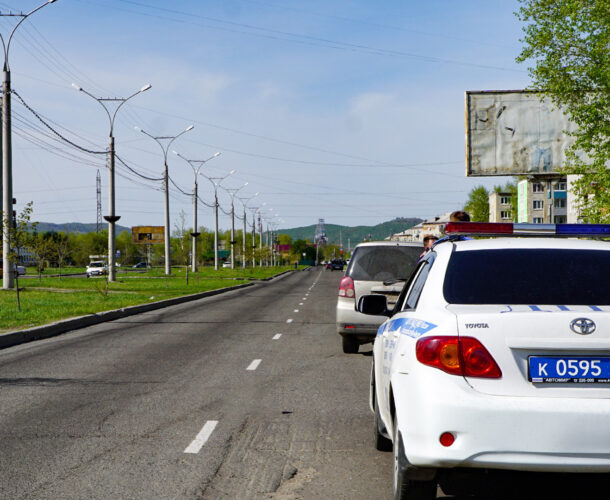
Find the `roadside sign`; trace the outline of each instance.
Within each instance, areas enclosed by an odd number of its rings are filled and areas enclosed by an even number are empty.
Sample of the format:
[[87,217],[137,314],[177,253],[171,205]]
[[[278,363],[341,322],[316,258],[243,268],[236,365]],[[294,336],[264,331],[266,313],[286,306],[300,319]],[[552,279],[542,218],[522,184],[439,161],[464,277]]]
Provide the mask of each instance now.
[[557,174],[566,163],[566,151],[573,143],[573,137],[569,134],[578,128],[562,110],[558,108],[547,98],[543,98],[539,92],[520,90],[514,91],[466,91],[466,176],[487,176],[550,175]]
[[132,229],[132,241],[136,244],[160,244],[164,243],[164,226],[133,226]]

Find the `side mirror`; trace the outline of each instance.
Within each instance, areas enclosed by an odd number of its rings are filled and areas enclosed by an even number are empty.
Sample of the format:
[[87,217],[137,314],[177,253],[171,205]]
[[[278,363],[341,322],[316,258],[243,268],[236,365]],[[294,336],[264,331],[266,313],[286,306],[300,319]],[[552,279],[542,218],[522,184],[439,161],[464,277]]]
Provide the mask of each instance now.
[[390,312],[387,307],[387,297],[384,295],[362,295],[359,300],[357,310],[363,314],[372,315],[377,315],[390,316]]

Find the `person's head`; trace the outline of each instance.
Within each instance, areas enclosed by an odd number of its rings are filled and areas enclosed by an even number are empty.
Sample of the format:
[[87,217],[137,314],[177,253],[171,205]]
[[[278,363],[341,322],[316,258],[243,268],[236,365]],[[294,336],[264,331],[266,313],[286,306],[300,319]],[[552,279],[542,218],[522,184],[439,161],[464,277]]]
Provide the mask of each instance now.
[[427,248],[425,249],[431,248],[434,243],[434,242],[438,240],[438,237],[430,234],[424,236],[423,240],[424,248]]
[[455,211],[450,214],[450,219],[449,217],[450,222],[468,222],[470,221],[470,217],[468,213],[464,211]]

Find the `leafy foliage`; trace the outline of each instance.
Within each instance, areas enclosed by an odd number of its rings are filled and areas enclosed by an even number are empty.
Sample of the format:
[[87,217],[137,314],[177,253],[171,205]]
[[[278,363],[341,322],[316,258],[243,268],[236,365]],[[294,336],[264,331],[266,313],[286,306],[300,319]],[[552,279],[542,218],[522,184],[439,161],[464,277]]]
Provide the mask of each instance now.
[[486,188],[482,185],[476,187],[471,190],[468,196],[468,199],[465,205],[464,210],[469,213],[472,222],[489,222],[489,194]]
[[564,169],[565,173],[581,174],[573,188],[580,201],[581,216],[588,222],[610,222],[610,109],[610,2],[606,0],[520,0],[521,7],[517,13],[518,18],[524,23],[524,46],[517,62],[531,61],[533,65],[529,71],[534,88],[538,88],[557,105],[563,107],[580,129],[574,134],[575,142],[569,156],[569,163]]

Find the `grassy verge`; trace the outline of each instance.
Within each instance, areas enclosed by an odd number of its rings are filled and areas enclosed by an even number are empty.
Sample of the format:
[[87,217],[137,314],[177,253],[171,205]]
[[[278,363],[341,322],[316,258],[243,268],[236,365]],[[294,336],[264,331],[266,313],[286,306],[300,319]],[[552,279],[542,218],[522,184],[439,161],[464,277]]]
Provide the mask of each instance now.
[[16,292],[12,290],[0,290],[0,332],[22,329],[45,324],[62,319],[104,311],[232,286],[275,275],[290,268],[284,267],[238,270],[224,269],[217,271],[210,269],[203,269],[198,275],[189,272],[188,283],[185,269],[172,269],[172,276],[166,277],[161,269],[155,269],[144,272],[129,272],[117,274],[117,281],[109,284],[104,277],[95,278],[67,277],[60,279],[56,277],[43,277],[40,281],[36,278],[20,279],[21,312],[17,308]]

